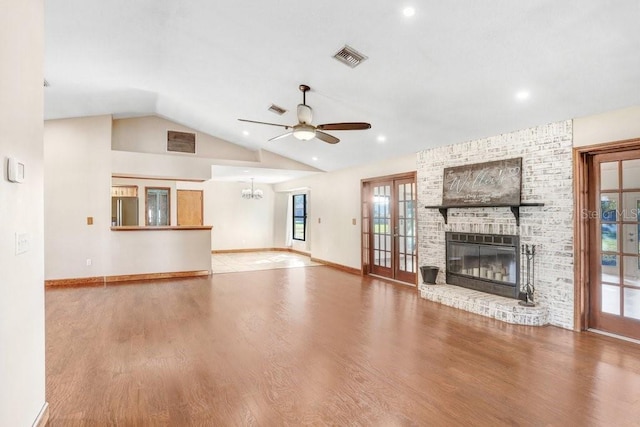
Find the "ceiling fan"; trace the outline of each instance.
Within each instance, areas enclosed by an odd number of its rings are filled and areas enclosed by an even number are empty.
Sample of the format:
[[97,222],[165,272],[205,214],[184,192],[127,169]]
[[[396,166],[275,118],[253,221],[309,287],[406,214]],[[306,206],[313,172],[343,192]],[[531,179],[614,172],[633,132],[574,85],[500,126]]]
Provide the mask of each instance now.
[[303,141],[311,140],[315,137],[325,142],[332,144],[339,143],[339,139],[323,131],[326,130],[336,131],[343,130],[362,130],[371,128],[370,123],[360,122],[349,122],[322,124],[315,126],[311,124],[312,118],[312,110],[310,106],[306,105],[306,92],[310,90],[310,86],[300,84],[299,88],[303,95],[303,103],[297,105],[297,112],[298,124],[292,126],[244,119],[238,119],[239,121],[283,127],[292,130],[288,132],[270,139],[272,141],[292,135],[296,138]]

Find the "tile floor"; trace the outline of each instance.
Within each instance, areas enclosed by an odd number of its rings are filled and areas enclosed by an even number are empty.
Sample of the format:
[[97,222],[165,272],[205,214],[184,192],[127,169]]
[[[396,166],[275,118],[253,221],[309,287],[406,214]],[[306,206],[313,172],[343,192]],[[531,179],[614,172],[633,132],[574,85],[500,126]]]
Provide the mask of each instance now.
[[271,269],[300,267],[307,266],[316,266],[322,264],[311,261],[309,256],[299,254],[285,251],[258,251],[254,252],[225,253],[217,254],[212,254],[212,274]]

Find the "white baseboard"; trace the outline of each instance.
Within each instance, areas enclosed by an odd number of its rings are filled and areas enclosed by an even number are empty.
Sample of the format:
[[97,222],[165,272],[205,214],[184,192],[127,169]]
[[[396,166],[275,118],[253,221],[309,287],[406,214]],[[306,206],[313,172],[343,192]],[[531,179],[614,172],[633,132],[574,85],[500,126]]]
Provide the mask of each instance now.
[[48,421],[49,417],[49,406],[48,402],[45,402],[33,424],[33,427],[45,427]]

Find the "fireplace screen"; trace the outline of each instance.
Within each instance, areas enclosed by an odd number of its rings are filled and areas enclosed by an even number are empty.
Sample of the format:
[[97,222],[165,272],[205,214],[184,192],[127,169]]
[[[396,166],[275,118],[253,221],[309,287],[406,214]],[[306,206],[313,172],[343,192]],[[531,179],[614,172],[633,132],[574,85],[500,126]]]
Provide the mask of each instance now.
[[504,296],[519,298],[518,279],[519,262],[518,253],[518,237],[509,235],[491,235],[460,233],[447,233],[447,283],[453,284]]
[[510,248],[451,243],[451,253],[448,260],[450,272],[497,281],[508,282],[514,284],[516,283],[515,268],[515,263],[516,259],[515,248]]

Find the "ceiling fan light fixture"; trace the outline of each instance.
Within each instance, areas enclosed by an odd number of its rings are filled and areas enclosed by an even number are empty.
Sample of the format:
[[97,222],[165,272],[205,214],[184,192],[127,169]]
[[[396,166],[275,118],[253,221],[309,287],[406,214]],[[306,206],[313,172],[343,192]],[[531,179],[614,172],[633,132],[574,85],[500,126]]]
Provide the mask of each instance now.
[[294,126],[293,135],[296,139],[303,141],[307,141],[313,139],[316,134],[315,127],[303,123],[298,125]]

